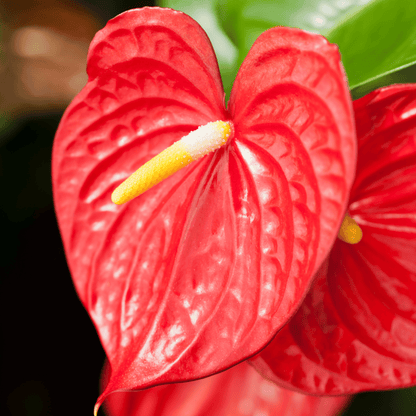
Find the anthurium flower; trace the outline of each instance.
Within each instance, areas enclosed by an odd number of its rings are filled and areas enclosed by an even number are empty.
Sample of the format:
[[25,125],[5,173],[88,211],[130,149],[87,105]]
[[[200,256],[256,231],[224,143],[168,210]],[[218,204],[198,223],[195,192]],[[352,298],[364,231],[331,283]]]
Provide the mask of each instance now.
[[350,396],[323,397],[306,395],[282,388],[264,378],[254,369],[246,363],[242,363],[217,375],[191,382],[164,385],[137,392],[122,392],[109,395],[104,403],[104,407],[108,416],[118,416],[122,415],[135,416],[268,416],[336,416],[350,402]]
[[416,84],[387,87],[376,91],[354,102],[358,141],[358,158],[357,173],[348,208],[350,214],[362,228],[362,241],[354,246],[337,240],[328,261],[324,263],[312,288],[294,318],[279,332],[270,345],[251,362],[270,379],[283,385],[314,394],[343,394],[369,390],[382,390],[416,385]]
[[[143,8],[126,12],[113,19],[95,37],[91,44],[88,57],[88,83],[65,112],[57,132],[53,153],[53,185],[55,206],[68,262],[78,294],[94,322],[112,368],[111,378],[98,404],[111,392],[126,389],[138,389],[164,383],[196,379],[221,371],[258,352],[291,317],[309,288],[314,273],[328,254],[344,215],[355,170],[356,143],[351,101],[337,48],[318,35],[282,27],[268,30],[255,42],[238,74],[226,109],[218,66],[210,42],[202,28],[187,15],[169,9]],[[217,121],[228,123],[233,133],[226,145],[194,162],[126,204],[117,206],[110,201],[115,188],[147,161],[199,127]]]

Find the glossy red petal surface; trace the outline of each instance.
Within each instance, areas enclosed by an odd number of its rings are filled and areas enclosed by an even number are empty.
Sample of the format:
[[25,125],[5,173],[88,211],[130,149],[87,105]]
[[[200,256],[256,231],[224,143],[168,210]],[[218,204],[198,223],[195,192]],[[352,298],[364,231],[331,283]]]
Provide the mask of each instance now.
[[[230,98],[230,108],[236,130],[236,142],[250,142],[251,147],[261,146],[285,174],[290,192],[294,213],[294,255],[292,261],[303,273],[317,269],[327,255],[334,241],[346,208],[346,200],[355,175],[356,155],[355,129],[349,91],[337,47],[318,35],[291,28],[277,27],[264,32],[253,45],[238,74]],[[317,255],[309,249],[319,241]]]
[[[300,96],[285,92],[295,103],[296,110],[282,118],[278,124],[270,122],[259,91],[245,89],[244,71],[255,77],[251,64],[242,68],[231,98],[237,137],[225,147],[184,169],[126,205],[116,206],[110,202],[110,194],[117,185],[146,161],[197,126],[229,117],[223,106],[223,92],[212,47],[199,25],[186,15],[167,9],[146,8],[127,12],[110,21],[91,43],[88,66],[89,82],[66,112],[57,133],[53,158],[53,178],[56,209],[70,268],[79,294],[95,324],[112,367],[112,376],[100,402],[110,392],[122,389],[142,388],[158,384],[199,378],[222,370],[258,352],[294,312],[309,286],[316,263],[328,250],[343,215],[354,166],[354,132],[347,90],[337,51],[319,36],[288,29],[283,34],[290,39],[306,35],[308,47],[318,50],[328,77],[326,98],[340,115],[336,120],[318,95],[323,91],[310,89],[307,79],[296,79],[296,86],[302,89]],[[238,88],[253,95],[256,104],[250,114],[242,106]],[[315,109],[318,115],[300,128],[307,131],[299,142],[296,118],[312,117]],[[278,77],[265,62],[257,66],[279,83]],[[261,123],[253,119],[253,114],[262,115]],[[283,35],[279,32],[269,32],[272,38]],[[312,64],[306,58],[304,71]]]
[[416,84],[381,89],[354,103],[359,144],[357,176],[352,193],[349,210],[363,230],[363,240],[355,246],[337,241],[329,258],[329,263],[322,268],[314,285],[295,317],[254,360],[254,365],[267,376],[284,385],[311,393],[332,394],[343,394],[367,390],[400,388],[416,384]]
[[350,396],[326,397],[309,396],[281,388],[265,379],[245,362],[226,371],[211,377],[191,382],[161,386],[137,392],[116,393],[109,395],[105,402],[105,409],[108,416],[128,415],[133,416],[267,416],[330,416],[338,414],[347,404],[350,400]]

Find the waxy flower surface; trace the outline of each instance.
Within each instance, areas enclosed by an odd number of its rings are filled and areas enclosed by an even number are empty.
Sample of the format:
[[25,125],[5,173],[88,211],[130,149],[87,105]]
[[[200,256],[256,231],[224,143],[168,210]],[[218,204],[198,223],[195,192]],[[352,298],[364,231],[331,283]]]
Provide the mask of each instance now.
[[351,245],[337,240],[328,260],[322,266],[312,288],[295,316],[277,335],[274,339],[252,362],[267,378],[285,386],[314,394],[343,394],[369,390],[391,389],[416,385],[416,85],[397,85],[378,90],[354,102],[358,141],[357,175],[352,189],[348,210],[362,229],[363,237],[359,244]]
[[135,416],[268,416],[336,416],[347,405],[351,398],[347,396],[324,397],[316,396],[310,396],[282,388],[264,378],[254,369],[246,363],[242,363],[217,375],[196,381],[160,386],[138,392],[126,392],[110,394],[104,403],[104,407],[108,416],[118,416],[122,415]]
[[416,270],[416,85],[397,85],[378,90],[354,102],[354,106],[358,136],[358,157],[357,176],[352,189],[349,212],[363,229],[363,239],[358,245],[350,245],[338,240],[319,272],[312,288],[295,316],[251,363],[268,377],[263,377],[245,364],[241,364],[221,374],[194,382],[162,386],[136,393],[117,393],[108,397],[106,407],[109,416],[128,412],[133,415],[176,415],[203,416],[213,414],[221,416],[240,415],[335,415],[348,401],[348,396],[322,397],[305,395],[278,387],[278,384],[316,394],[333,394],[403,387],[415,384],[415,367],[412,354],[415,343],[414,315]]
[[[264,347],[293,314],[309,288],[312,277],[328,254],[343,218],[355,171],[356,143],[351,102],[337,47],[330,44],[321,36],[283,27],[269,30],[256,41],[239,71],[226,109],[218,67],[210,42],[202,28],[188,16],[169,9],[145,8],[126,12],[113,19],[93,38],[88,57],[88,83],[66,111],[57,132],[53,154],[53,182],[55,207],[69,265],[78,294],[94,322],[112,368],[111,378],[98,404],[111,392],[124,389],[139,389],[162,383],[196,379],[221,371],[251,356]],[[147,161],[193,130],[210,122],[223,120],[233,124],[233,136],[226,145],[188,166],[125,205],[117,206],[111,202],[111,193],[124,180]]]

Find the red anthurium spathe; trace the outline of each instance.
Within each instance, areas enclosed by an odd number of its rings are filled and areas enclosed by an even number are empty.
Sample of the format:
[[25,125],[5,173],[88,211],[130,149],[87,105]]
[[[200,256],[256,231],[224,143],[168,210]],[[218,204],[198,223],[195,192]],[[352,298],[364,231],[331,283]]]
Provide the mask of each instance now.
[[[88,59],[89,82],[67,109],[57,132],[53,154],[53,182],[56,211],[70,269],[80,298],[94,321],[112,368],[112,375],[99,403],[111,392],[124,389],[137,389],[163,383],[200,378],[223,370],[258,352],[287,321],[301,302],[319,265],[328,254],[344,214],[355,170],[356,148],[352,106],[338,50],[321,36],[287,28],[275,28],[266,32],[256,41],[238,73],[227,111],[216,58],[206,34],[196,22],[186,15],[169,9],[143,8],[126,12],[113,19],[96,36],[91,44]],[[113,190],[141,165],[182,137],[201,126],[216,120],[232,121],[234,134],[225,146],[183,169],[137,198],[120,207],[112,203],[110,197]]]
[[282,388],[264,378],[254,369],[246,363],[242,363],[224,372],[196,381],[160,386],[138,392],[128,392],[110,394],[104,403],[104,407],[108,416],[118,416],[123,415],[136,416],[263,416],[336,416],[350,401],[350,396],[323,397],[306,395]]
[[355,245],[346,244],[338,240],[320,271],[311,290],[295,316],[278,334],[269,346],[253,360],[253,364],[272,380],[289,387],[315,394],[343,394],[369,390],[390,389],[416,385],[416,84],[392,86],[378,90],[354,102],[358,141],[358,158],[357,173],[349,205],[349,213],[361,227],[363,234],[362,241]]

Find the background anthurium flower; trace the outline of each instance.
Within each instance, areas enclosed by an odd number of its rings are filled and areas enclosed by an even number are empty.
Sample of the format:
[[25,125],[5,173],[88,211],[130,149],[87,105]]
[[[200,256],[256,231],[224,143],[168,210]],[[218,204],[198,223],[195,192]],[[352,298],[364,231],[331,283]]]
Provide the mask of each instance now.
[[[323,397],[306,395],[282,388],[264,378],[254,369],[246,363],[242,363],[230,369],[207,378],[190,382],[164,385],[137,392],[119,392],[109,395],[104,403],[104,408],[109,416],[118,416],[122,415],[135,416],[268,416],[335,416],[347,405],[351,398],[350,396]],[[103,379],[108,377],[105,366]]]
[[[208,38],[200,26],[188,16],[169,9],[146,8],[128,11],[111,20],[95,37],[90,47],[88,61],[89,82],[66,111],[57,132],[53,154],[53,183],[55,207],[69,265],[79,296],[94,321],[112,368],[110,381],[99,402],[111,391],[148,387],[156,384],[199,378],[222,370],[258,352],[289,319],[301,301],[318,266],[328,254],[344,214],[355,169],[355,133],[349,93],[337,48],[320,36],[289,28],[277,28],[267,31],[256,41],[238,73],[227,110],[216,59]],[[198,126],[217,120],[233,120],[235,137],[223,148],[184,169],[124,206],[112,205],[110,196],[115,187],[146,161]]]
[[285,386],[316,394],[343,394],[368,390],[381,390],[416,385],[416,84],[387,87],[376,91],[354,102],[358,141],[358,156],[357,175],[351,194],[349,212],[363,230],[363,241],[353,246],[338,240],[320,271],[311,290],[295,316],[278,334],[269,346],[251,362],[268,378]]

